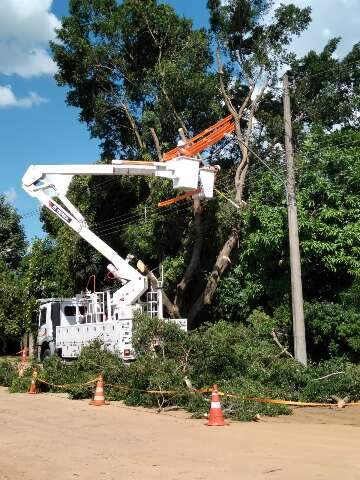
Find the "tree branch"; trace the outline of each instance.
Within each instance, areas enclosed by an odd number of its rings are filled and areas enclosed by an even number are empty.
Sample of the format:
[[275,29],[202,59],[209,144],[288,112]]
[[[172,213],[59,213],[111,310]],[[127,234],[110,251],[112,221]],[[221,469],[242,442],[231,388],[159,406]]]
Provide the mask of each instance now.
[[150,128],[150,131],[152,135],[154,142],[158,158],[161,163],[163,161],[163,157],[162,154],[158,137],[154,129],[155,128]]
[[237,228],[233,229],[218,255],[212,270],[209,276],[204,290],[191,308],[188,315],[188,325],[190,329],[193,325],[195,319],[205,305],[209,305],[212,303],[212,299],[220,280],[223,274],[227,268],[230,262],[229,261],[231,254],[239,239],[240,225]]
[[274,341],[278,347],[282,350],[280,354],[280,355],[284,353],[291,358],[294,359],[293,355],[288,351],[288,349],[281,344],[277,336],[275,331],[273,330],[271,333],[271,335]]
[[313,381],[317,381],[321,380],[337,375],[341,374],[345,374],[347,372],[343,371],[340,371],[336,372],[320,377],[310,380]]
[[235,118],[239,118],[236,109],[232,103],[230,98],[226,91],[226,90],[223,79],[224,72],[223,71],[223,67],[220,56],[220,52],[219,48],[217,48],[216,53],[216,55],[218,70],[219,79],[221,92],[224,99],[226,105],[229,111],[234,117]]
[[145,150],[146,146],[142,140],[140,133],[136,124],[135,120],[130,111],[127,103],[123,101],[121,104],[121,106],[123,109],[128,119],[135,134],[139,147],[141,150]]
[[163,85],[160,85],[160,88],[164,96],[171,108],[175,117],[178,121],[181,127],[188,136],[188,131],[184,123],[179,115],[176,110],[174,105],[171,100],[168,94]]

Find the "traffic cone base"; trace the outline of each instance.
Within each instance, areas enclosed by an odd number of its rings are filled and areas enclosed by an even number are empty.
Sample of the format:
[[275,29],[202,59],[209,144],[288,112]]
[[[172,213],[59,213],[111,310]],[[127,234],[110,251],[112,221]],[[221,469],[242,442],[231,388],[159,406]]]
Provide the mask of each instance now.
[[225,423],[221,408],[218,391],[217,389],[217,385],[214,385],[211,397],[211,406],[207,426],[227,426],[229,425]]
[[35,371],[32,376],[30,387],[28,393],[29,394],[37,394],[36,387],[36,380],[37,374]]
[[97,381],[94,398],[93,399],[90,403],[90,405],[97,406],[104,406],[109,404],[110,403],[105,401],[104,392],[104,384],[102,376],[100,376]]

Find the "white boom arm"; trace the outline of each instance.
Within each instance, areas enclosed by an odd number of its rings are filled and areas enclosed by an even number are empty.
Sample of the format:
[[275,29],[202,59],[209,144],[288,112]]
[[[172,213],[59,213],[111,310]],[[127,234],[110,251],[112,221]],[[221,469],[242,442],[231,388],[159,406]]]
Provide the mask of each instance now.
[[[96,164],[88,165],[84,164],[62,165],[31,165],[23,176],[22,183],[23,189],[32,196],[36,198],[46,207],[53,212],[66,224],[111,262],[107,269],[124,284],[114,295],[114,301],[123,301],[125,305],[133,305],[147,289],[147,278],[141,274],[102,240],[90,230],[84,218],[65,195],[73,175],[146,175],[164,177],[172,180],[174,189],[189,191],[201,188],[201,194],[206,198],[211,198],[213,194],[214,178],[218,167],[200,167],[199,162],[193,158],[179,157],[165,163],[155,162],[146,162],[113,160],[112,164]],[[54,198],[60,199],[61,206]]]

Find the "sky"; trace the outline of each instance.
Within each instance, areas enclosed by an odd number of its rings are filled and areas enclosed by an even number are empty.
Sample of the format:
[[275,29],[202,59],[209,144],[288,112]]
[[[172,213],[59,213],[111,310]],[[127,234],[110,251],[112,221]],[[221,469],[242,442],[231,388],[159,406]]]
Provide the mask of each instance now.
[[[68,0],[0,0],[0,190],[17,209],[22,216],[26,234],[29,241],[35,236],[43,236],[37,210],[38,203],[21,190],[21,178],[30,164],[92,163],[98,159],[100,155],[97,140],[90,138],[85,125],[78,121],[79,110],[66,105],[66,88],[56,86],[53,78],[56,68],[48,48],[48,41],[55,39],[55,29],[61,25],[61,18],[67,15]],[[293,50],[300,56],[312,49],[320,51],[331,37],[340,36],[342,40],[337,52],[340,57],[347,53],[360,38],[359,32],[360,18],[360,0],[293,0],[292,3],[302,7],[311,5],[313,22],[307,31],[293,43]],[[163,0],[172,5],[179,14],[193,19],[195,27],[208,27],[208,14],[206,8],[206,0]],[[276,0],[276,4],[291,3],[287,0]]]

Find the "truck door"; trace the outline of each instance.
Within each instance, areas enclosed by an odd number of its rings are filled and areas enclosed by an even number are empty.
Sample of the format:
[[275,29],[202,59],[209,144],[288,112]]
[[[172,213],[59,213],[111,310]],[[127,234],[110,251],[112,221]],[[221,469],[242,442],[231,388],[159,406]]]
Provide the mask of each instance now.
[[56,327],[61,325],[60,324],[60,302],[56,302],[51,304],[51,317],[52,329],[53,333],[54,345],[56,345]]

